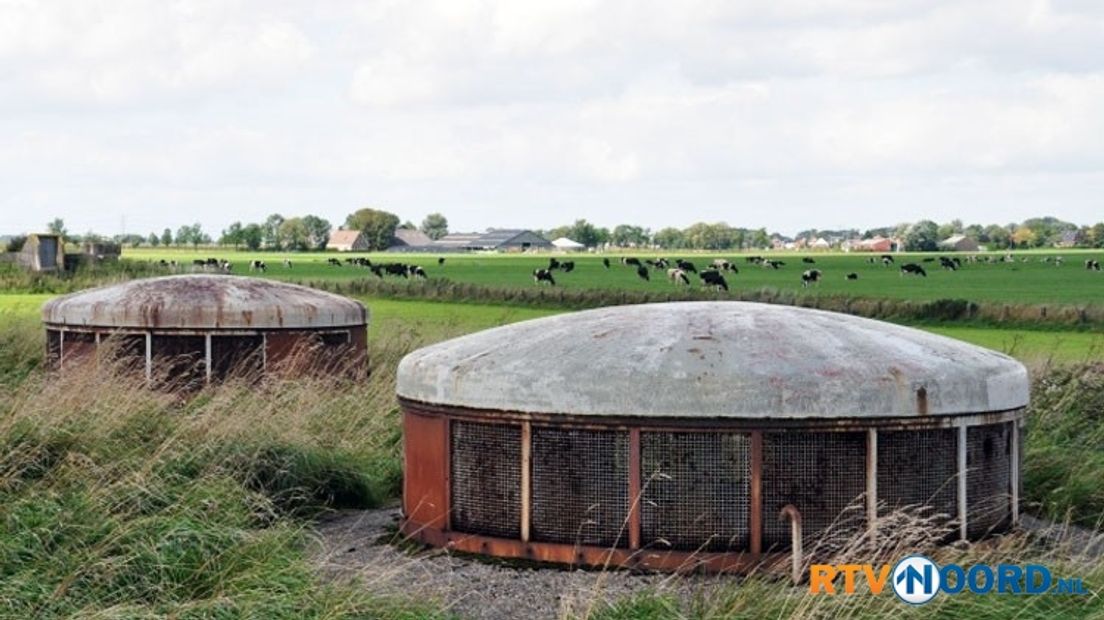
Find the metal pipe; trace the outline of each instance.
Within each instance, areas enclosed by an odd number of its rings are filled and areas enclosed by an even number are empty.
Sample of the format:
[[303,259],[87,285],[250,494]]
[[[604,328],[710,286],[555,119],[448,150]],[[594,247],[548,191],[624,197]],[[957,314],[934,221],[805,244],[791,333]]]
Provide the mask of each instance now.
[[788,504],[782,508],[779,516],[779,520],[789,519],[791,526],[791,576],[794,584],[800,583],[803,563],[802,536],[802,520],[799,510],[792,504]]
[[866,480],[866,514],[868,530],[871,540],[875,539],[877,524],[877,509],[878,495],[877,482],[878,470],[877,466],[878,444],[878,436],[876,428],[867,429]]
[[958,468],[957,493],[958,515],[961,540],[967,540],[967,426],[959,423],[958,430],[957,452]]
[[1012,421],[1011,424],[1010,470],[1011,498],[1010,504],[1011,514],[1011,522],[1013,526],[1019,525],[1019,486],[1020,468],[1019,425],[1016,421]]

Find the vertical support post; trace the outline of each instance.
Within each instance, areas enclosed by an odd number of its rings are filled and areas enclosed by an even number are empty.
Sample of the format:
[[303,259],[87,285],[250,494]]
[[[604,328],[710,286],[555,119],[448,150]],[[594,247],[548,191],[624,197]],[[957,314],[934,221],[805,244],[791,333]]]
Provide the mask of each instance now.
[[145,375],[148,384],[152,381],[152,334],[149,332],[145,332]]
[[958,464],[957,497],[960,540],[967,540],[967,425],[963,422],[958,422],[957,456]]
[[520,532],[522,541],[528,542],[530,538],[531,504],[531,442],[532,430],[530,421],[523,421],[521,427],[521,472],[520,479],[521,483]]
[[640,428],[632,428],[629,432],[629,486],[630,508],[628,519],[628,536],[630,549],[639,549],[641,544],[641,511],[642,489],[641,454]]
[[262,357],[262,375],[266,376],[268,375],[267,358],[267,333],[262,332],[262,345],[261,349]]
[[781,511],[778,518],[781,520],[789,519],[791,526],[791,576],[792,580],[795,585],[801,583],[802,568],[804,559],[803,554],[802,520],[799,510],[792,504],[787,504]]
[[62,329],[63,330],[59,330],[58,366],[59,370],[64,368],[65,350],[65,340],[66,330]]
[[1010,472],[1010,499],[1011,521],[1013,526],[1019,526],[1019,488],[1020,466],[1020,454],[1019,439],[1020,429],[1018,420],[1013,420],[1010,422],[1011,428],[1011,436],[1010,457],[1011,461]]
[[452,460],[451,425],[451,418],[445,416],[443,422],[443,433],[441,449],[445,457],[443,465],[444,473],[443,492],[445,499],[445,512],[443,528],[447,531],[451,531],[452,502],[451,493],[451,476],[452,472],[451,467]]
[[751,554],[760,554],[762,550],[762,509],[761,484],[763,453],[763,440],[762,431],[751,431],[751,477],[749,485],[750,496],[749,505],[749,520],[750,550]]
[[205,334],[205,371],[206,383],[210,386],[212,379],[212,338],[210,333]]
[[872,541],[876,535],[878,508],[878,495],[877,484],[878,470],[877,466],[878,444],[878,436],[876,428],[867,429],[866,480],[866,515],[868,530]]

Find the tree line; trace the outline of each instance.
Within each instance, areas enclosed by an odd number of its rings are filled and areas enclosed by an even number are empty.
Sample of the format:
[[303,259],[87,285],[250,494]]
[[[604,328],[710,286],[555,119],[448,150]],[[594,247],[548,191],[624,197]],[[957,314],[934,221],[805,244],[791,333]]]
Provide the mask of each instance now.
[[[697,222],[685,228],[667,227],[655,231],[638,225],[624,224],[610,228],[597,226],[582,218],[571,224],[536,232],[551,240],[566,237],[591,248],[641,248],[731,251],[766,249],[778,244],[801,239],[809,241],[823,238],[836,247],[845,240],[885,237],[900,240],[905,251],[935,251],[941,241],[955,235],[964,235],[993,250],[1057,247],[1104,248],[1104,222],[1083,226],[1052,217],[1040,217],[1007,224],[964,224],[959,218],[942,224],[927,220],[867,229],[822,230],[812,229],[800,231],[793,238],[769,232],[764,228],[733,227],[724,222]],[[70,235],[60,217],[48,223],[48,230],[71,241],[112,241],[132,247],[199,247],[213,244],[249,250],[298,251],[324,250],[334,229],[329,221],[316,215],[286,218],[279,214],[272,214],[263,221],[251,223],[235,222],[222,231],[215,241],[198,223],[180,226],[176,231],[166,228],[160,233],[117,235],[109,240],[93,233]],[[402,229],[420,230],[435,241],[449,233],[448,219],[440,213],[428,214],[418,227],[383,209],[362,208],[347,215],[341,229],[361,231],[371,251],[384,250],[393,245],[396,231]]]

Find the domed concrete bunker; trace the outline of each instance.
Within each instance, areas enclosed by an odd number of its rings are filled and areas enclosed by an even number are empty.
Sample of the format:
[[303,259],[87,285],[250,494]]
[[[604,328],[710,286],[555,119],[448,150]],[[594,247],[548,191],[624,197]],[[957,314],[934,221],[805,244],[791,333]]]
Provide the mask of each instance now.
[[[923,505],[946,519],[960,538],[979,538],[1017,523],[1024,412],[1030,392],[1026,368],[1007,356],[941,336],[863,318],[808,309],[739,302],[692,302],[611,307],[522,322],[446,341],[408,354],[399,365],[397,388],[404,419],[403,533],[431,545],[480,554],[584,565],[616,565],[666,570],[738,571],[783,558],[804,541],[806,546],[850,513],[873,532],[879,517],[898,507]],[[798,537],[780,513],[802,525]]]
[[87,361],[101,361],[108,350],[158,385],[193,387],[235,374],[294,374],[311,371],[364,372],[366,358],[367,310],[357,301],[305,287],[268,280],[222,275],[181,275],[136,280],[75,293],[47,301],[42,310],[46,331],[48,365],[63,370]]

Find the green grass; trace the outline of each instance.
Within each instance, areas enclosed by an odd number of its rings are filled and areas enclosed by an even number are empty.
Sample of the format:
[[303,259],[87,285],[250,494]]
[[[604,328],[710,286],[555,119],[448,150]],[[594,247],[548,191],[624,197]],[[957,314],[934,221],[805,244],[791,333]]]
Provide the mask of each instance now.
[[[1017,304],[1104,304],[1104,272],[1089,272],[1082,267],[1086,258],[1104,259],[1104,252],[1065,251],[1017,253],[1017,257],[1028,257],[1029,262],[1001,263],[969,263],[956,273],[938,269],[938,263],[923,263],[928,272],[928,278],[901,277],[897,268],[868,263],[869,254],[812,254],[816,265],[802,264],[802,254],[787,253],[770,256],[787,262],[781,270],[770,270],[746,264],[738,254],[710,254],[670,253],[669,257],[681,255],[701,268],[717,257],[731,258],[741,271],[738,275],[728,277],[731,288],[740,290],[775,289],[813,296],[830,295],[885,299],[933,300],[958,298],[978,302],[997,302]],[[269,267],[266,277],[298,281],[341,280],[370,275],[364,268],[328,266],[326,259],[333,257],[344,259],[354,254],[314,253],[252,253],[221,249],[180,250],[137,249],[124,251],[124,257],[139,261],[176,260],[189,265],[196,258],[226,258],[234,262],[236,273],[247,273],[247,263],[253,259],[265,260]],[[383,254],[356,254],[377,261],[395,261],[421,264],[431,277],[447,278],[451,281],[498,287],[534,287],[531,271],[548,265],[549,255],[485,254],[449,254],[443,267],[436,264],[437,255],[391,253]],[[618,265],[619,255],[610,255],[613,267],[606,271],[599,256],[583,254],[557,257],[577,262],[574,273],[555,273],[558,287],[568,288],[666,291],[673,287],[660,272],[653,272],[651,281],[640,280],[634,269]],[[800,273],[811,266],[823,270],[825,278],[819,286],[802,289]],[[1065,256],[1066,264],[1061,268],[1040,261],[1044,256]],[[925,256],[903,254],[896,257],[898,262],[919,261]],[[290,271],[281,265],[285,255],[294,262]],[[853,272],[860,276],[856,281],[845,280],[845,274]]]
[[[370,339],[374,340],[382,334],[397,330],[414,330],[427,339],[435,340],[518,321],[558,314],[562,310],[495,305],[369,298],[360,298],[371,311]],[[1035,365],[1042,362],[1075,363],[1094,359],[1104,352],[1104,333],[1067,330],[1038,330],[948,326],[944,325],[920,325],[919,328],[1003,352]],[[29,320],[37,318],[40,306],[53,296],[46,294],[0,294],[0,324],[7,318]]]

